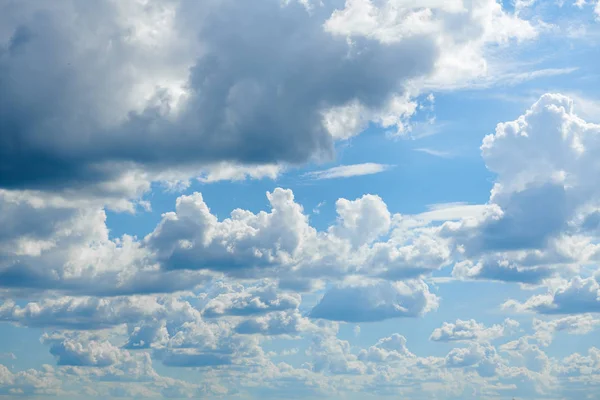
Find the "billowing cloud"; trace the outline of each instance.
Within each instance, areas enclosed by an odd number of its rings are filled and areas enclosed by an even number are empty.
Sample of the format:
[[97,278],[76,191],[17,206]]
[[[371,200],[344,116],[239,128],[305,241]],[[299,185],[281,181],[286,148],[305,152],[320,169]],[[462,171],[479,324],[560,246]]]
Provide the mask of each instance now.
[[391,318],[408,317],[416,317],[436,309],[438,305],[438,299],[436,295],[431,293],[427,285],[421,281],[393,282],[381,281],[383,282],[356,283],[329,289],[310,313],[311,318],[319,318],[337,321],[356,322],[366,322],[379,321]]
[[535,331],[534,336],[539,343],[547,347],[553,340],[554,336],[557,332],[564,332],[576,335],[584,335],[589,333],[600,326],[600,319],[594,317],[590,314],[577,314],[550,320],[542,320],[535,318],[533,320],[533,327]]
[[389,337],[380,339],[376,344],[366,349],[361,350],[358,356],[360,361],[366,361],[378,363],[387,363],[408,358],[412,358],[416,357],[408,349],[406,345],[407,342],[404,336],[398,334],[394,334]]
[[[253,6],[230,1],[199,4],[181,1],[121,5],[105,1],[84,8],[68,4],[9,3],[2,8],[2,91],[0,98],[12,100],[4,104],[0,120],[3,129],[0,184],[4,187],[65,187],[117,179],[124,171],[136,167],[155,175],[170,168],[229,162],[248,164],[299,163],[315,157],[331,157],[334,138],[323,122],[325,112],[357,103],[357,110],[368,110],[369,118],[387,127],[405,127],[396,99],[406,97],[408,83],[432,79],[439,84],[458,76],[485,76],[485,49],[487,45],[536,37],[536,29],[528,22],[506,12],[493,0],[470,3],[464,7],[449,7],[444,2],[430,4],[430,9],[392,2],[350,1],[338,8],[328,2],[307,9],[297,2],[281,3],[269,0]],[[470,27],[471,39],[464,38],[462,25]]]
[[272,283],[265,284],[246,288],[241,285],[224,286],[224,293],[221,293],[209,300],[204,308],[203,313],[204,317],[214,317],[231,315],[236,316],[247,316],[259,314],[265,314],[276,311],[280,311],[299,308],[301,300],[301,295],[294,293],[278,292],[276,285]]
[[593,278],[584,278],[576,277],[569,281],[552,289],[546,294],[533,296],[523,303],[520,303],[514,300],[509,300],[502,306],[507,309],[513,309],[519,311],[531,311],[543,314],[580,314],[594,312],[600,312],[600,284]]
[[453,274],[461,278],[497,280],[536,284],[556,274],[561,266],[567,265],[574,268],[590,259],[598,251],[592,239],[581,234],[593,235],[593,219],[600,187],[591,183],[598,167],[594,155],[600,145],[599,126],[585,121],[576,115],[572,99],[559,94],[545,94],[528,110],[516,120],[498,124],[495,133],[485,137],[481,148],[486,167],[497,175],[490,199],[490,207],[483,216],[444,224],[442,235],[454,238],[466,260],[456,264]]
[[444,322],[441,328],[436,328],[430,336],[430,340],[443,342],[458,341],[490,341],[511,333],[511,331],[519,327],[519,322],[507,318],[502,325],[497,324],[487,328],[482,324],[474,320],[470,320],[464,321],[459,319],[454,323],[450,323]]

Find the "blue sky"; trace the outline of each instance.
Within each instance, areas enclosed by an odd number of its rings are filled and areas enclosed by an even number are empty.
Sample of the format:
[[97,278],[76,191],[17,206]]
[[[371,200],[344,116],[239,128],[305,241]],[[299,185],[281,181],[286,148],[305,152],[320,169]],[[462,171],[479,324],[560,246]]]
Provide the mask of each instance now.
[[270,398],[329,399],[600,399],[600,184],[600,120],[599,71],[600,3],[594,0],[458,0],[212,1],[154,0],[33,2],[0,1],[0,399]]

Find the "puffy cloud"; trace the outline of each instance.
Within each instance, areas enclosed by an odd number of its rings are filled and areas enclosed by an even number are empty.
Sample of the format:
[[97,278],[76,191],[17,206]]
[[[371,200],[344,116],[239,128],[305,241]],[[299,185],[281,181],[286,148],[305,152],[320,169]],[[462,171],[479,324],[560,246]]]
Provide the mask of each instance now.
[[423,281],[392,282],[382,281],[374,282],[359,282],[329,289],[310,313],[311,318],[319,318],[337,321],[356,322],[362,322],[379,321],[391,318],[408,317],[416,317],[436,309],[438,305],[438,297],[430,292],[428,287]]
[[510,356],[510,360],[513,365],[519,366],[523,366],[532,371],[537,372],[541,372],[547,370],[550,365],[550,359],[537,345],[529,343],[528,338],[524,337],[515,341],[509,342],[500,346],[500,350],[506,353]]
[[595,318],[589,314],[584,314],[582,315],[573,315],[547,321],[534,318],[533,321],[533,327],[535,331],[534,337],[540,344],[547,346],[551,343],[556,332],[566,332],[570,334],[580,335],[584,335],[596,329],[600,324],[600,319]]
[[0,308],[0,319],[26,326],[35,327],[54,327],[70,329],[98,329],[110,327],[126,323],[134,323],[140,320],[152,317],[166,312],[165,307],[157,302],[154,297],[127,297],[109,298],[79,297],[75,298],[69,297],[61,297],[57,299],[46,299],[40,302],[32,302],[21,307],[10,301],[4,303]]
[[206,280],[200,273],[159,271],[159,267],[137,240],[129,235],[110,240],[106,219],[106,211],[96,204],[67,199],[61,196],[44,196],[33,193],[0,191],[0,218],[6,228],[0,236],[0,286],[17,290],[32,291],[54,290],[76,295],[111,295],[143,293],[171,292],[190,288]]
[[351,352],[350,344],[348,341],[342,340],[330,334],[315,336],[309,349],[308,353],[313,359],[312,369],[316,372],[329,372],[333,374],[337,374],[346,375],[344,374],[359,375],[366,372],[366,366],[360,361],[356,355]]
[[58,365],[84,366],[105,367],[118,363],[120,359],[128,356],[127,352],[120,349],[116,346],[106,341],[91,340],[84,342],[73,338],[65,337],[55,337],[51,335],[45,334],[42,339],[43,342],[50,345],[50,353],[56,357]]
[[546,266],[525,267],[521,266],[513,260],[507,259],[495,259],[492,257],[488,257],[474,264],[471,260],[462,261],[454,265],[453,276],[458,278],[467,279],[495,280],[509,282],[517,282],[533,284],[539,283],[553,275],[553,270]]
[[504,303],[503,307],[507,309],[513,309],[519,311],[533,311],[542,314],[580,314],[592,312],[600,312],[600,284],[593,278],[584,278],[576,277],[569,281],[552,289],[546,294],[533,296],[522,304],[514,300],[510,300]]
[[406,346],[406,338],[403,336],[398,334],[394,334],[389,337],[380,339],[376,344],[366,349],[361,350],[358,356],[359,360],[379,363],[383,362],[387,363],[408,358],[413,358],[416,356],[410,352]]
[[259,334],[267,336],[278,335],[289,335],[293,336],[306,331],[313,331],[317,330],[316,326],[298,312],[273,312],[266,316],[253,318],[245,320],[240,323],[235,327],[235,331],[240,334]]
[[[2,186],[46,186],[53,182],[75,184],[85,180],[102,180],[116,173],[107,162],[133,163],[156,166],[229,160],[246,162],[303,161],[317,152],[331,152],[331,137],[321,123],[321,109],[328,106],[339,106],[356,99],[370,106],[376,106],[402,88],[407,79],[429,73],[433,68],[438,52],[434,35],[412,36],[392,45],[365,38],[360,45],[363,50],[346,57],[351,49],[343,38],[331,34],[321,27],[329,15],[323,7],[311,14],[293,2],[282,8],[279,3],[272,1],[253,7],[231,3],[211,3],[200,7],[188,2],[157,4],[147,7],[121,7],[105,1],[92,7],[80,8],[69,5],[14,5],[3,9],[3,68],[11,78],[3,86],[3,98],[14,98],[2,115],[3,126],[12,127],[4,137]],[[43,72],[32,69],[42,59],[46,60]],[[83,43],[73,40],[73,31],[88,39]],[[161,29],[153,34],[149,27],[158,25]],[[19,148],[20,158],[15,157],[11,149]],[[75,140],[78,133],[86,136],[86,140]],[[243,100],[249,96],[254,99],[251,105]],[[299,36],[303,38],[303,46],[297,46]],[[42,137],[37,134],[42,127],[46,133]],[[91,81],[88,72],[100,79]],[[93,19],[101,24],[83,23]],[[98,56],[90,60],[90,51]],[[109,39],[113,46],[103,46]]]
[[[178,167],[194,168],[222,162],[249,164],[299,163],[315,157],[331,156],[334,140],[322,115],[352,105],[369,119],[402,132],[415,106],[406,99],[408,86],[420,88],[424,79],[438,86],[465,76],[485,76],[485,50],[488,45],[535,37],[537,31],[530,23],[502,9],[498,2],[487,0],[451,7],[442,2],[432,2],[425,8],[410,3],[358,1],[353,0],[338,9],[328,2],[308,10],[297,2],[268,1],[252,6],[229,1],[198,4],[182,1],[116,4],[107,0],[84,8],[69,4],[33,4],[9,3],[2,8],[2,70],[6,72],[0,97],[14,99],[3,107],[0,124],[11,129],[3,129],[0,186],[54,188],[121,179],[123,170],[139,168],[153,175]],[[43,61],[44,69],[36,69]]]
[[43,370],[38,370],[30,369],[26,371],[12,372],[5,366],[0,363],[0,394],[12,397],[28,397],[40,395],[61,395],[65,392],[61,389],[62,384],[61,380],[56,377],[52,367],[45,365]]
[[243,288],[245,287],[240,284],[225,286],[226,293],[220,293],[214,297],[210,298],[203,310],[204,317],[214,317],[231,315],[234,316],[244,316],[269,313],[275,311],[280,311],[299,308],[301,300],[301,296],[296,293],[279,292],[274,283],[267,283],[260,285]]
[[458,341],[490,341],[501,337],[510,333],[510,331],[519,327],[519,322],[507,318],[502,325],[495,324],[487,329],[484,324],[479,323],[472,319],[464,321],[459,319],[454,323],[444,322],[441,328],[436,328],[430,336],[430,340],[443,342]]
[[261,212],[257,214],[238,209],[233,211],[230,218],[220,222],[210,211],[200,193],[178,197],[175,212],[166,213],[157,228],[145,238],[145,242],[167,269],[209,269],[234,273],[253,268],[275,266],[288,262],[300,249],[306,237],[313,232],[301,206],[295,202],[292,191],[278,188],[267,195],[272,207],[272,213]]
[[597,172],[597,164],[594,155],[600,145],[599,126],[582,120],[574,111],[573,101],[568,97],[558,94],[545,94],[516,120],[498,124],[495,133],[485,137],[481,148],[483,158],[489,170],[497,175],[490,199],[490,208],[482,215],[456,222],[446,222],[440,233],[445,237],[452,237],[458,246],[459,254],[466,259],[456,264],[453,274],[462,278],[499,280],[537,284],[559,272],[562,265],[576,270],[578,265],[592,259],[598,250],[593,238],[593,218],[600,187],[590,183]]
[[339,199],[336,203],[336,210],[339,216],[337,224],[330,229],[331,233],[338,237],[351,239],[352,245],[357,247],[361,245],[370,243],[382,235],[388,232],[391,224],[391,215],[388,210],[386,205],[379,196],[369,195],[365,195],[360,198],[353,201],[343,199]]
[[472,343],[466,348],[456,348],[449,352],[445,359],[445,365],[449,368],[474,368],[481,377],[490,377],[496,375],[496,370],[501,364],[501,359],[493,346],[486,344]]

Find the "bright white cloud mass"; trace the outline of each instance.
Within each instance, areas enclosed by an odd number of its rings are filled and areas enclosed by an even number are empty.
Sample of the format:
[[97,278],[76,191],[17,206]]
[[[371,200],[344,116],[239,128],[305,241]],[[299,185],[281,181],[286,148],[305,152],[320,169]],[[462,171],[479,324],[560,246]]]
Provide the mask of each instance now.
[[139,399],[143,398],[274,399],[600,399],[600,148],[598,55],[600,3],[594,1],[488,0],[256,0],[126,0],[70,1],[0,0],[0,399]]

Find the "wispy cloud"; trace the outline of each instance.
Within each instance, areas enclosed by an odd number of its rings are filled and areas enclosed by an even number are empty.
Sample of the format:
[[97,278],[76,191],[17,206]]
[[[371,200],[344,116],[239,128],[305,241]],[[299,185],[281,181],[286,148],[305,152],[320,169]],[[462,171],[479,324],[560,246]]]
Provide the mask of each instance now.
[[324,170],[310,172],[303,175],[305,177],[318,180],[326,179],[347,178],[357,176],[370,175],[380,173],[390,169],[393,165],[380,164],[374,163],[362,163],[364,164],[343,165]]
[[510,86],[515,86],[522,83],[536,79],[571,74],[579,70],[577,67],[554,68],[544,68],[535,70],[517,71],[511,71],[505,66],[498,66],[495,68],[490,67],[489,73],[484,77],[479,77],[469,80],[458,80],[455,82],[426,82],[425,87],[429,90],[445,90],[478,89],[487,89],[492,87],[501,85]]
[[427,211],[416,215],[416,218],[427,221],[438,221],[459,220],[465,218],[479,217],[487,211],[490,206],[483,204],[470,204],[459,202],[453,203],[444,203],[429,205]]
[[420,152],[428,154],[434,156],[444,158],[450,158],[455,156],[450,152],[446,151],[442,151],[428,148],[417,148],[413,150]]

